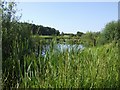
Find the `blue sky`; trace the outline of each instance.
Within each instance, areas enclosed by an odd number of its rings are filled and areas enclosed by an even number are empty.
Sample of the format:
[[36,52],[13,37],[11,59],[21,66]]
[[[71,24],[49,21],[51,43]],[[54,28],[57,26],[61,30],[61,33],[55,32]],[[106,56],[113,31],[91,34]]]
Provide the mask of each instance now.
[[17,8],[23,10],[18,13],[22,13],[22,17],[20,21],[24,21],[32,23],[33,20],[33,23],[39,25],[48,26],[56,29],[60,31],[61,32],[70,33],[74,33],[74,34],[78,31],[84,32],[91,31],[93,32],[100,31],[104,28],[105,24],[111,21],[119,19],[118,18],[118,3],[116,2],[21,2],[17,4]]

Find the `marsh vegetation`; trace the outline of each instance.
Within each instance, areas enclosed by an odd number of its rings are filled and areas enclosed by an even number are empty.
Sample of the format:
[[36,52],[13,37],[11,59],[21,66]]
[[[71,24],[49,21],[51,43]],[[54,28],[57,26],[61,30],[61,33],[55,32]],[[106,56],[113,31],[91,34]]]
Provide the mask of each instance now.
[[[74,34],[66,35],[66,37],[64,33],[60,34],[59,31],[52,28],[45,27],[36,25],[28,23],[21,23],[16,20],[15,16],[11,16],[16,13],[14,13],[14,8],[12,8],[16,5],[14,2],[10,3],[7,3],[7,4],[3,2],[2,9],[3,13],[2,18],[3,18],[2,25],[2,87],[3,89],[16,88],[119,88],[120,86],[120,82],[119,84],[120,78],[120,69],[119,52],[119,48],[118,50],[120,40],[119,33],[119,28],[120,26],[119,21],[114,21],[107,23],[103,31],[99,32],[89,32],[85,33],[79,32],[75,35]],[[54,33],[49,33],[50,29]],[[43,32],[47,29],[48,32]],[[38,28],[42,27],[42,29]],[[43,54],[44,51],[44,56]]]

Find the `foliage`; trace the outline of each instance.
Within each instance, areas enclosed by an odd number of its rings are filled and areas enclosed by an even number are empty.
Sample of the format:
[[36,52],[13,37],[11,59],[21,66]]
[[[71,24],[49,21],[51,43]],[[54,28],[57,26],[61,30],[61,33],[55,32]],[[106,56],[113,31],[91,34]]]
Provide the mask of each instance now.
[[102,44],[113,42],[111,41],[116,40],[116,42],[119,38],[119,31],[118,26],[119,28],[118,24],[119,26],[118,21],[113,21],[111,22],[110,22],[107,24],[106,25],[102,32],[101,33],[101,37],[102,35],[101,39],[101,43],[104,43]]
[[49,27],[45,27],[41,25],[38,25],[32,24],[32,30],[31,28],[33,35],[57,35],[57,37],[60,33],[59,30],[57,30],[53,28]]
[[81,36],[81,42],[84,46],[88,47],[92,46],[96,46],[98,44],[98,40],[100,35],[100,32],[89,32],[85,33],[85,34]]
[[79,32],[76,33],[78,34],[76,35],[81,37],[84,33],[82,32],[77,31]]
[[[82,50],[83,49],[77,49],[73,48],[61,51],[56,48],[55,46],[57,43],[57,38],[45,36],[43,37],[36,36],[39,35],[59,35],[59,31],[58,31],[53,28],[36,25],[34,24],[16,22],[20,19],[19,18],[15,16],[16,11],[15,9],[16,3],[12,2],[7,3],[3,2],[2,7],[3,12],[2,18],[3,16],[2,29],[2,67],[3,71],[2,76],[3,89],[10,89],[11,87],[20,88],[39,88],[37,87],[44,88],[63,88],[70,87],[74,88],[75,87],[84,88],[88,87],[89,88],[97,88],[101,87],[105,88],[106,87],[111,88],[118,87],[119,85],[119,73],[118,71],[120,67],[119,68],[118,53],[118,43],[117,43],[113,41],[119,38],[117,37],[119,36],[115,33],[117,32],[116,26],[117,27],[116,23],[109,24],[104,30],[106,30],[101,33],[97,32],[99,33],[87,32],[88,33],[82,35],[81,38],[81,42],[86,46],[96,46],[103,37],[103,41],[108,40],[109,44],[104,45],[97,47],[86,47]],[[42,55],[43,45],[50,43],[50,47],[47,51],[45,55]],[[112,30],[116,30],[111,34],[109,30]],[[51,40],[47,40],[43,38],[52,38]],[[69,37],[64,37],[64,39],[69,39]],[[109,37],[104,37],[108,34]],[[33,39],[33,35],[37,35],[34,37]],[[112,42],[109,41],[113,40]],[[73,39],[75,39],[74,36]],[[60,38],[62,37],[57,37]]]
[[115,42],[103,46],[90,48],[85,48],[85,49],[81,51],[81,49],[77,50],[74,49],[76,48],[71,48],[69,52],[69,50],[63,50],[62,52],[54,48],[53,48],[56,44],[57,43],[53,40],[52,44],[51,42],[51,47],[49,51],[47,51],[45,56],[43,57],[40,55],[39,57],[35,57],[35,54],[33,53],[24,57],[25,66],[25,76],[20,84],[20,87],[31,88],[66,88],[70,87],[75,88],[118,88],[119,84],[119,71],[118,73],[119,66],[118,51],[117,46],[118,48],[118,44],[115,44]]
[[[29,47],[30,48],[28,44],[29,42],[30,44],[30,40],[31,32],[30,33],[29,28],[26,24],[26,26],[23,26],[17,23],[18,19],[19,20],[17,16],[15,16],[16,10],[15,5],[16,7],[16,3],[14,2],[3,2],[2,5],[2,19],[3,17],[2,24],[2,47],[3,45],[2,50],[2,69],[3,79],[2,77],[3,81],[3,88],[8,87],[8,88],[12,87],[16,87],[16,86],[20,80],[19,70],[21,69],[22,71],[24,63],[23,62],[23,55],[27,54],[29,49],[26,47]],[[21,65],[20,66],[20,67],[17,66]]]
[[81,36],[81,43],[86,46],[88,47],[93,46],[98,46],[103,45],[109,43],[111,43],[113,41],[119,42],[118,41],[120,38],[119,33],[119,29],[120,23],[119,25],[118,21],[113,21],[108,23],[107,23],[104,29],[100,32],[88,32]]

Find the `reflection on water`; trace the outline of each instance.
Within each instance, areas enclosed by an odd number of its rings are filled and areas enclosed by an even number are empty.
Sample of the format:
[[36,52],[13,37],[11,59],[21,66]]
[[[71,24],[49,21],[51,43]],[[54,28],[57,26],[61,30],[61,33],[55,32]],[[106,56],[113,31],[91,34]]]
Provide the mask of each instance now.
[[[53,46],[54,50],[56,50],[62,52],[66,50],[70,51],[73,50],[81,50],[85,48],[81,45],[73,44],[75,45],[65,44],[56,44],[55,46],[54,44],[54,48]],[[45,56],[46,52],[50,50],[50,45],[43,45],[42,48],[42,56]]]

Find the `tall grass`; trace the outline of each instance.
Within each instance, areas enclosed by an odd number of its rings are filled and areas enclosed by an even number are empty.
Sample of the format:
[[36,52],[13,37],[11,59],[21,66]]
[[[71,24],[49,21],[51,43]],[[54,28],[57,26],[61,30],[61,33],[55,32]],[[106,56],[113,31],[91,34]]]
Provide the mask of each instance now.
[[[19,82],[15,82],[18,83],[16,86],[16,87],[23,88],[112,88],[119,87],[119,71],[118,71],[120,67],[119,68],[120,63],[118,57],[118,44],[112,43],[102,46],[98,47],[86,48],[82,49],[84,50],[71,48],[70,51],[68,49],[61,51],[56,48],[54,48],[57,43],[56,44],[56,40],[53,40],[50,46],[50,50],[47,51],[44,57],[41,54],[38,56],[37,57],[35,53],[31,53],[28,55],[24,55],[24,67],[22,70],[20,67],[20,65],[17,59],[14,58],[15,64],[19,69],[16,69],[20,72],[19,74],[20,78]],[[23,70],[24,69],[24,75],[22,74]]]

